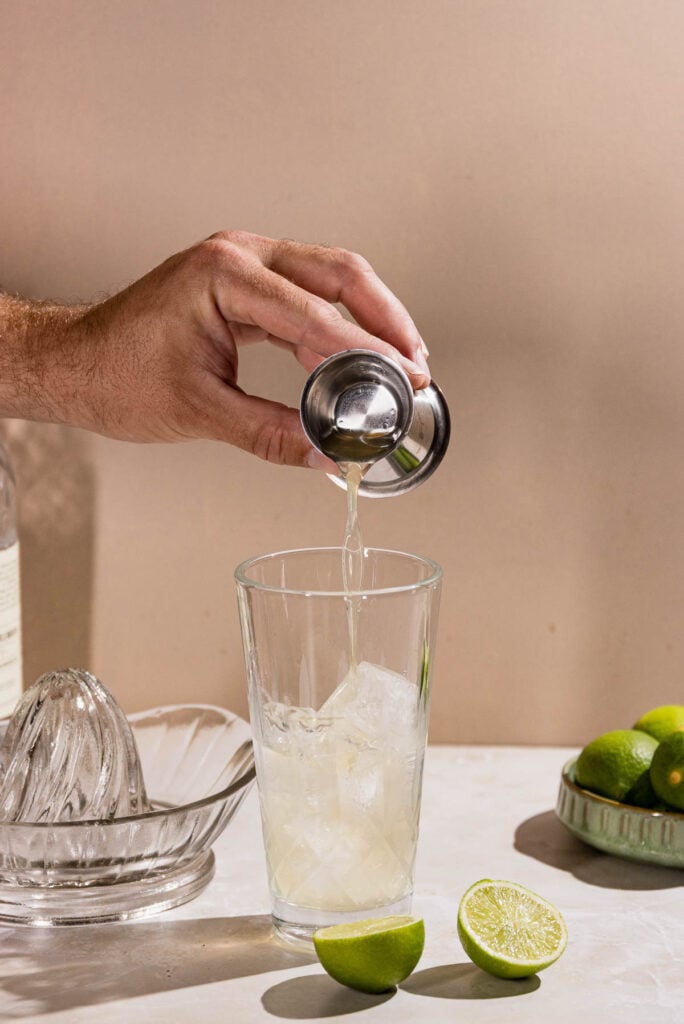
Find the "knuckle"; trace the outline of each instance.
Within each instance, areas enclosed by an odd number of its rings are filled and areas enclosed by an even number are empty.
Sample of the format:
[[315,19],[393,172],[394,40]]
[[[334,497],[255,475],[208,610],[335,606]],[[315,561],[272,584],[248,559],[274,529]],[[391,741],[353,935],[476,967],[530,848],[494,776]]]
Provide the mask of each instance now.
[[232,229],[227,231],[222,232],[223,239],[228,242],[241,248],[247,249],[254,248],[260,238],[253,233],[239,229]]
[[373,273],[373,269],[369,261],[361,254],[354,252],[348,252],[346,259],[346,265],[350,272],[358,276],[367,275]]
[[373,270],[368,260],[360,254],[355,252],[343,249],[335,250],[337,263],[345,274],[350,278],[355,279],[373,274]]
[[205,409],[198,407],[188,396],[176,393],[173,402],[170,406],[170,417],[181,437],[192,437],[205,432],[208,425],[208,418]]
[[322,299],[311,297],[303,301],[302,312],[303,326],[299,343],[306,346],[308,342],[314,341],[317,335],[326,334],[332,329],[336,329],[339,325],[343,318],[334,305]]
[[239,229],[226,229],[214,233],[208,237],[207,241],[231,242],[235,244],[248,246],[254,242],[259,237],[252,233]]
[[238,271],[242,269],[247,261],[248,257],[244,248],[223,234],[210,237],[197,245],[195,251],[196,259],[201,269],[218,269],[223,272],[228,271]]
[[284,464],[287,460],[287,432],[282,424],[272,422],[268,422],[254,434],[253,454],[269,463]]
[[320,327],[329,327],[337,325],[342,319],[341,314],[334,305],[324,299],[320,299],[316,297],[306,298],[304,305],[304,312],[307,319],[314,325]]

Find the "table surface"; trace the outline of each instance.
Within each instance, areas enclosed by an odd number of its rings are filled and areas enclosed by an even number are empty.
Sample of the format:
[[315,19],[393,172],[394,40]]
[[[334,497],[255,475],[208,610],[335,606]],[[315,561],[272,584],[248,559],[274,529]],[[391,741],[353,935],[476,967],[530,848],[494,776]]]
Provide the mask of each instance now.
[[[0,927],[0,1020],[45,1021],[54,1024],[163,1024],[214,1022],[242,1024],[280,1020],[368,1021],[398,1024],[453,1022],[605,1022],[607,1011],[620,1011],[637,1024],[680,1020],[684,1011],[684,872],[612,858],[581,843],[564,830],[554,813],[560,770],[571,751],[559,748],[429,747],[426,765],[414,911],[425,919],[427,947],[415,972],[394,994],[372,997],[341,987],[326,975],[313,956],[288,948],[272,936],[256,794],[253,790],[214,848],[218,867],[213,881],[196,899],[172,911],[129,923],[55,928]],[[467,960],[457,936],[456,913],[460,896],[471,883],[483,877],[504,878],[520,882],[554,902],[564,914],[569,930],[569,946],[559,962],[535,978],[506,982],[486,975]]]

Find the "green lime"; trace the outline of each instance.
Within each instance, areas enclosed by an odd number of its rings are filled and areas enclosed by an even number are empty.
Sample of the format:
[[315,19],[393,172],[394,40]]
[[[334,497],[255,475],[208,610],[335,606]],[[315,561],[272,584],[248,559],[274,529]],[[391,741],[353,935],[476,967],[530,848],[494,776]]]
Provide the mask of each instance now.
[[567,930],[560,912],[550,903],[522,886],[512,882],[483,879],[469,888],[462,898],[458,913],[458,933],[465,952],[477,966],[491,974],[504,978],[521,978],[537,973],[554,963],[564,951],[567,943]]
[[623,803],[643,808],[653,809],[658,802],[658,798],[653,788],[650,778],[650,773],[648,769],[640,775],[635,784],[628,792],[623,799]]
[[637,783],[644,772],[649,769],[653,755],[658,744],[653,737],[639,730],[614,730],[598,737],[585,746],[578,758],[575,771],[575,781],[580,786],[621,803]]
[[665,705],[651,709],[642,716],[634,726],[635,729],[648,733],[660,742],[676,730],[684,730],[684,705]]
[[425,938],[424,921],[408,916],[390,916],[325,927],[314,932],[313,943],[320,962],[329,975],[342,984],[367,993],[380,993],[391,989],[409,976],[416,966],[423,952]]
[[653,757],[650,770],[651,783],[658,797],[668,805],[684,812],[684,731],[674,731],[658,745]]

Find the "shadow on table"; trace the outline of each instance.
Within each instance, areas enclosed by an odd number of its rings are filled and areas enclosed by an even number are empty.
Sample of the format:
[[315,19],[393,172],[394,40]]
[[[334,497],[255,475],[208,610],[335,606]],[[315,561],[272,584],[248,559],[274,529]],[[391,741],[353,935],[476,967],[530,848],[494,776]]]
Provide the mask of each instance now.
[[400,986],[402,990],[418,995],[447,999],[479,1000],[510,997],[524,995],[536,990],[541,983],[537,975],[522,979],[512,980],[500,979],[487,974],[473,964],[462,963],[436,966],[415,972]]
[[394,995],[395,990],[377,995],[366,994],[344,987],[325,974],[317,974],[291,978],[277,984],[266,990],[261,999],[264,1009],[273,1016],[293,1020],[313,1020],[344,1015],[367,1009],[387,1001]]
[[0,991],[3,995],[3,1020],[27,1018],[37,1014],[55,1012],[169,991],[307,965],[317,961],[314,955],[289,949],[273,936],[270,915],[185,920],[119,923],[49,929],[20,928],[0,929]]
[[554,812],[550,810],[527,819],[518,826],[515,833],[514,845],[517,850],[544,863],[567,871],[583,882],[601,887],[628,890],[651,890],[680,887],[684,884],[684,874],[681,870],[636,862],[612,856],[581,842],[564,827]]
[[[317,974],[290,978],[271,987],[262,995],[262,1004],[267,1012],[274,1016],[291,1020],[314,1020],[354,1013],[374,1006],[391,998],[396,990],[378,995],[369,995],[343,987],[326,975]],[[498,979],[488,975],[471,963],[461,963],[438,966],[415,972],[399,988],[411,994],[447,999],[480,1000],[524,995],[537,989],[541,983],[537,976],[514,981]]]

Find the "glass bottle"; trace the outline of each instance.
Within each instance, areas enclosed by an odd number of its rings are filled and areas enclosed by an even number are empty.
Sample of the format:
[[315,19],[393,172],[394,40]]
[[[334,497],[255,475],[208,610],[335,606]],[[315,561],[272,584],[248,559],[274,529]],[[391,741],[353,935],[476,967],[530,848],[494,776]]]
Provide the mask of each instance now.
[[15,478],[8,452],[0,442],[0,718],[11,714],[22,692],[21,613],[19,571],[19,545],[17,529],[16,496]]

